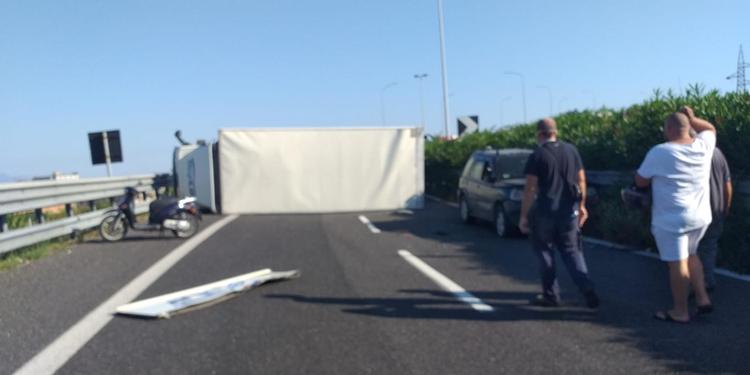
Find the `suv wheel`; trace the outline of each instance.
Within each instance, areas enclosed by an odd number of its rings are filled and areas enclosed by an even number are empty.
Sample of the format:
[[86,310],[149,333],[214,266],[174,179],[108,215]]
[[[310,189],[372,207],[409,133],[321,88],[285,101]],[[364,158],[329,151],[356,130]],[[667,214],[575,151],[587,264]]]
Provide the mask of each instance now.
[[507,217],[501,205],[497,204],[495,211],[495,220],[494,218],[495,230],[499,237],[509,237],[512,233],[513,229],[513,225]]
[[471,223],[472,219],[469,212],[468,202],[467,202],[465,197],[461,197],[459,204],[459,214],[461,222],[466,223]]

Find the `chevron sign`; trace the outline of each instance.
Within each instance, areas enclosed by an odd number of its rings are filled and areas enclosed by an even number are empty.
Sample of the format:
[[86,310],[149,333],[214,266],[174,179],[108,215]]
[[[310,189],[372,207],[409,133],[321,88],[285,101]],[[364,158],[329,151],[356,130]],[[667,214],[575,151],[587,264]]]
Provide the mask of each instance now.
[[472,116],[465,116],[457,118],[458,134],[460,136],[476,132],[479,130],[479,117],[476,115]]

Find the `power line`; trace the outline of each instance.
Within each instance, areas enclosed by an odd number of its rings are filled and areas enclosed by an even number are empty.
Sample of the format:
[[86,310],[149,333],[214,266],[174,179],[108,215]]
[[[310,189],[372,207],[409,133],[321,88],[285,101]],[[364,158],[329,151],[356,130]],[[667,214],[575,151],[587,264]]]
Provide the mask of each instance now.
[[736,91],[739,93],[746,93],[747,89],[745,71],[749,64],[745,64],[744,57],[742,46],[741,44],[738,57],[737,72],[727,77],[728,80],[733,79],[737,79],[737,87]]

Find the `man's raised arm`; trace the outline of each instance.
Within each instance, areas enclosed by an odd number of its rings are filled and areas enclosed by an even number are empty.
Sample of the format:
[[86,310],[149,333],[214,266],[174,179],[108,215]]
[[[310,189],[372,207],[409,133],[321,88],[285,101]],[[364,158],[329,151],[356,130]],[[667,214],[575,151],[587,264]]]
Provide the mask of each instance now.
[[689,120],[690,124],[692,128],[696,133],[700,133],[704,131],[709,131],[716,132],[716,128],[709,122],[703,119],[696,117],[694,113],[693,109],[688,106],[683,106],[679,111],[687,116]]

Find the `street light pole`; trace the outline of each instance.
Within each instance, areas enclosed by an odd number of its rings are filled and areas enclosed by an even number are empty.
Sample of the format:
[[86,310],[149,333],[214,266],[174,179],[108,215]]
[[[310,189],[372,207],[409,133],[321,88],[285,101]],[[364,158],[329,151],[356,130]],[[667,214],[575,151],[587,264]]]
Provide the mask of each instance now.
[[440,45],[441,69],[443,96],[444,133],[445,137],[449,137],[449,114],[448,91],[447,72],[445,54],[444,27],[443,5],[442,0],[437,0],[439,23]]
[[507,101],[512,99],[512,97],[511,96],[507,96],[503,98],[500,103],[500,116],[499,127],[502,127],[503,125],[503,121],[504,103]]
[[522,97],[523,113],[524,123],[528,123],[527,116],[526,98],[525,85],[525,79],[523,75],[523,74],[517,72],[507,71],[504,73],[507,75],[512,75],[517,76],[519,77],[521,81]]
[[552,115],[554,111],[553,106],[553,96],[551,90],[548,86],[543,86],[539,85],[541,86],[537,86],[537,88],[542,89],[546,89],[549,95],[549,113],[550,117]]
[[419,90],[420,109],[421,119],[421,124],[422,128],[425,128],[425,117],[424,108],[423,93],[422,80],[427,77],[428,77],[428,74],[424,73],[425,74],[416,74],[415,73],[414,78],[418,80]]
[[383,87],[381,90],[380,94],[381,110],[381,117],[382,125],[385,126],[386,124],[385,109],[384,94],[387,89],[397,85],[397,82],[391,82]]

